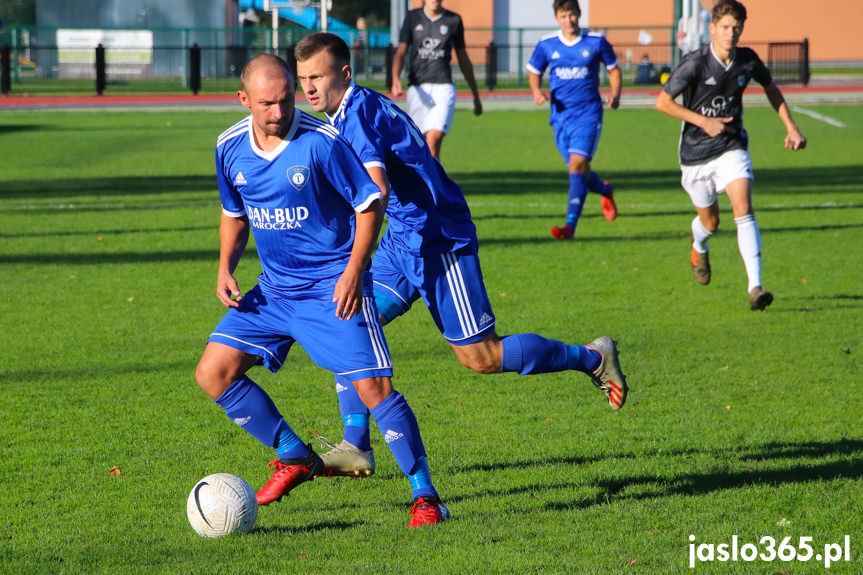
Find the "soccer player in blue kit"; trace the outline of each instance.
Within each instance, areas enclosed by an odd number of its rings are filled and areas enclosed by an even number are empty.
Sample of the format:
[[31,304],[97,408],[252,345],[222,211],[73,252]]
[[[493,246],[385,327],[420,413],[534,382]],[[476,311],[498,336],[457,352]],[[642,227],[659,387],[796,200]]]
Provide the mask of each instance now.
[[[748,135],[743,126],[743,93],[752,78],[764,87],[765,94],[786,128],[785,147],[795,151],[805,148],[807,140],[800,132],[779,89],[773,81],[770,72],[753,50],[737,47],[747,15],[745,7],[735,0],[721,0],[712,7],[710,25],[711,43],[686,55],[671,75],[656,100],[656,109],[683,122],[678,150],[684,190],[688,193],[697,213],[691,224],[693,240],[690,255],[691,267],[695,280],[706,286],[711,278],[707,239],[719,228],[718,196],[724,191],[729,198],[737,231],[738,247],[747,274],[749,306],[752,311],[762,311],[774,301],[772,293],[763,289],[761,275],[761,235],[751,202],[753,175],[748,148]],[[674,99],[683,94],[682,106]]]
[[[475,227],[462,189],[449,178],[410,117],[385,96],[353,83],[349,49],[343,40],[334,34],[318,33],[304,38],[296,47],[298,77],[308,102],[316,112],[324,112],[329,120],[350,143],[377,184],[387,206],[388,226],[372,261],[375,300],[384,325],[409,310],[414,301],[422,298],[440,331],[464,366],[480,373],[517,372],[524,375],[573,370],[585,372],[606,395],[610,408],[619,409],[626,399],[627,385],[619,366],[616,343],[606,335],[584,346],[569,345],[534,334],[518,334],[500,338],[495,331],[495,319],[483,281]],[[323,456],[330,475],[369,475],[374,472],[374,461],[369,439],[369,413],[342,375],[336,374],[336,386],[345,428],[344,440]]]
[[[267,393],[245,374],[252,366],[261,365],[276,373],[284,364],[293,342],[299,343],[316,364],[335,373],[352,388],[374,416],[397,462],[412,484],[414,501],[409,527],[441,522],[447,514],[431,481],[426,454],[415,416],[403,396],[392,388],[390,357],[372,294],[368,263],[385,213],[380,192],[349,145],[330,126],[294,107],[295,83],[286,63],[275,55],[261,55],[250,60],[243,70],[239,100],[252,113],[219,136],[216,148],[216,166],[222,207],[217,297],[229,310],[210,336],[196,371],[197,382],[231,419],[261,443],[276,450],[277,458],[269,463],[274,475],[256,495],[259,506],[276,501],[300,484],[324,473],[324,462],[288,425]],[[241,296],[234,274],[252,230],[262,268],[258,285]]]
[[613,48],[603,35],[581,30],[578,23],[581,12],[578,0],[554,0],[553,7],[560,31],[539,41],[527,65],[529,72],[529,83],[536,105],[542,105],[549,102],[549,96],[541,90],[542,74],[549,69],[550,109],[550,120],[559,152],[568,166],[569,176],[568,206],[565,225],[551,227],[551,234],[557,239],[566,240],[573,239],[588,191],[601,194],[603,215],[610,222],[618,215],[612,187],[591,170],[590,164],[597,149],[602,129],[603,103],[599,93],[599,67],[601,62],[607,67],[611,92],[605,100],[610,109],[618,109],[621,93],[621,74]]

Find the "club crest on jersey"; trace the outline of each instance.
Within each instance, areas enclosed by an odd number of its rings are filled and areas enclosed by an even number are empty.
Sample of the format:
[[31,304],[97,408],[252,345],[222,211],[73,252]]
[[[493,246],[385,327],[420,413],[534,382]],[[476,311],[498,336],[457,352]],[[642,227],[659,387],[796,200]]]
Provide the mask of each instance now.
[[448,27],[446,24],[442,24],[440,27],[440,32],[442,35],[446,35],[448,32]]
[[739,75],[737,79],[739,87],[744,87],[746,84],[746,79],[745,75]]
[[305,186],[309,178],[310,172],[309,168],[302,166],[295,166],[287,169],[287,178],[295,189],[299,191]]
[[582,57],[586,59],[589,58],[590,54],[590,50],[588,49],[583,49],[581,53]]

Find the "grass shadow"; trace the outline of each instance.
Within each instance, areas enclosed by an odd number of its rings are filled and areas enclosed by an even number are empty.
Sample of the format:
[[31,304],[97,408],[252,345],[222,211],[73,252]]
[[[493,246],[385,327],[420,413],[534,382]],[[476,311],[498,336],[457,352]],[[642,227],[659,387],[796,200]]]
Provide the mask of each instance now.
[[[617,501],[629,501],[681,495],[700,495],[757,485],[768,485],[773,486],[830,481],[840,479],[858,479],[863,477],[863,440],[844,440],[833,442],[768,443],[742,455],[729,454],[719,455],[730,461],[770,461],[780,464],[788,459],[788,464],[776,469],[684,474],[666,477],[660,474],[636,475],[610,480],[600,480],[594,485],[601,490],[592,497],[575,501],[562,501],[548,504],[547,508],[554,510],[582,509]],[[828,457],[843,457],[849,460],[818,463],[811,461],[798,461],[802,459],[818,460]],[[640,486],[637,493],[627,495],[626,490],[634,486]]]
[[[830,196],[863,192],[863,171],[859,165],[825,167],[819,166],[783,168],[755,168],[755,194],[776,192],[784,194],[811,194],[814,188],[829,190]],[[460,185],[468,198],[484,195],[529,195],[539,191],[567,190],[568,184],[567,172],[563,167],[558,171],[452,172],[449,176]],[[617,193],[649,192],[659,190],[680,190],[680,170],[642,171],[608,170],[600,172],[600,176],[612,182]]]

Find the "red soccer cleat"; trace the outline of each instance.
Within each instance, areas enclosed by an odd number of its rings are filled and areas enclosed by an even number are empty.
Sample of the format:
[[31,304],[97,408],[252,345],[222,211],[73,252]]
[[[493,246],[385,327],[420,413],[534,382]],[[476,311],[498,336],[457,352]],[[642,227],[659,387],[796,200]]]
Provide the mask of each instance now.
[[557,227],[559,226],[552,226],[550,230],[552,235],[556,238],[560,240],[568,240],[573,238],[574,234],[574,230],[567,225]]
[[407,528],[413,528],[425,525],[439,524],[449,518],[449,511],[437,498],[427,497],[418,497],[414,503],[410,511],[412,518]]
[[309,455],[303,459],[290,459],[284,460],[276,459],[269,462],[269,467],[275,471],[269,481],[256,494],[258,506],[265,506],[280,499],[301,483],[313,480],[316,475],[322,475],[324,471],[324,464],[320,457],[309,447]]
[[617,209],[616,204],[613,198],[613,188],[610,182],[606,181],[605,184],[608,188],[608,195],[601,198],[602,210],[605,219],[610,222],[615,220],[617,216]]

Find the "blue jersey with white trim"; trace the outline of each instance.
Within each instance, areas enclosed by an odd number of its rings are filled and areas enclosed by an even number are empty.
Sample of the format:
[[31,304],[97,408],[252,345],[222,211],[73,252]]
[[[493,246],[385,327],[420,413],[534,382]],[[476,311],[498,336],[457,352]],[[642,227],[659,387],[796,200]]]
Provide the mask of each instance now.
[[242,120],[219,136],[215,154],[219,188],[223,213],[232,217],[247,216],[253,233],[262,268],[259,282],[265,294],[295,298],[331,296],[335,282],[344,271],[352,250],[355,226],[355,210],[363,211],[376,199],[380,199],[380,192],[350,146],[331,126],[299,110],[295,110],[291,125],[282,143],[272,152],[264,152],[255,141],[251,117]]
[[388,225],[380,244],[416,255],[447,253],[476,242],[476,231],[467,202],[460,187],[448,177],[442,166],[432,155],[421,132],[408,115],[383,95],[364,87],[352,84],[346,92],[338,110],[329,120],[350,143],[366,167],[381,167],[385,169],[392,189],[387,209]]
[[601,61],[610,70],[617,66],[617,60],[613,48],[603,35],[582,30],[578,37],[570,43],[559,33],[547,36],[539,41],[527,65],[528,71],[542,76],[547,68],[549,72],[549,86],[551,97],[550,125],[562,121],[566,122],[576,119],[595,120],[602,119],[603,105],[599,93],[599,66]]

